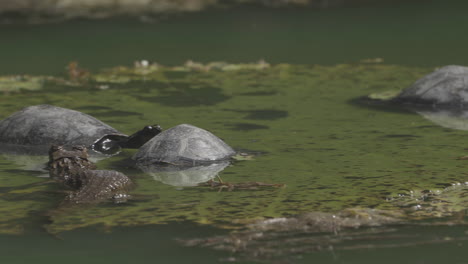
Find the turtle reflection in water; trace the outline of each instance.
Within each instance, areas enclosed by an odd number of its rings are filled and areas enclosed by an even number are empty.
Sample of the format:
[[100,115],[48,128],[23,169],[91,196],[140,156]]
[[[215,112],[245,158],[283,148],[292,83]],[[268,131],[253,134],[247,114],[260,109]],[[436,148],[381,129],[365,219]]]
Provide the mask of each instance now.
[[138,148],[156,135],[160,133],[161,129],[158,125],[146,126],[141,130],[132,135],[128,136],[118,131],[110,126],[91,116],[77,111],[49,105],[39,105],[27,107],[13,114],[0,122],[0,142],[2,145],[2,151],[9,151],[14,153],[37,152],[33,154],[46,154],[51,145],[63,145],[70,146],[83,145],[99,153],[108,154],[114,154],[122,148]]
[[225,189],[229,191],[236,190],[248,190],[257,189],[263,187],[282,187],[282,184],[272,184],[257,182],[229,183],[220,181],[218,182],[211,180],[217,177],[220,172],[229,165],[232,158],[236,153],[233,149],[222,140],[210,132],[192,125],[186,124],[182,124],[166,130],[154,137],[139,149],[133,158],[140,169],[149,174],[155,179],[171,185],[179,187],[198,186],[207,186],[221,190]]
[[67,150],[62,146],[51,146],[49,153],[49,160],[48,167],[51,178],[56,179],[69,188],[73,190],[67,198],[67,201],[75,203],[89,203],[111,198],[118,202],[124,202],[127,198],[127,192],[133,185],[130,179],[120,172],[108,170],[96,170],[95,164],[89,161],[87,149],[82,146],[74,146],[71,150]]
[[387,91],[380,93],[375,93],[368,96],[364,102],[368,103],[371,102],[371,106],[395,106],[418,113],[425,118],[443,127],[461,130],[468,130],[468,67],[456,65],[449,65],[440,68],[431,73],[424,76],[408,87],[400,91]]
[[229,165],[229,160],[236,152],[222,140],[213,134],[203,129],[187,124],[181,124],[162,132],[143,145],[133,157],[138,168],[151,175],[155,179],[174,186],[181,187],[196,186],[197,184],[205,182],[217,176],[219,172]]

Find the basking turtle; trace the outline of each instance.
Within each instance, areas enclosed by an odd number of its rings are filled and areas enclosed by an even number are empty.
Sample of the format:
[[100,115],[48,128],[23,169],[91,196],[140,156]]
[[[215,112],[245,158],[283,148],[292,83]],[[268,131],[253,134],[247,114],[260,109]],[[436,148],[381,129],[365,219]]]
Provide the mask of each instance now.
[[139,165],[148,164],[167,164],[183,166],[194,166],[216,162],[229,159],[236,152],[222,140],[206,130],[187,124],[182,124],[169,129],[161,133],[154,137],[140,148],[133,158]]
[[68,196],[66,201],[76,203],[86,203],[95,202],[106,199],[112,198],[118,201],[124,201],[127,197],[126,191],[133,186],[131,180],[126,176],[120,172],[108,170],[96,170],[96,165],[89,160],[88,152],[86,148],[81,146],[74,146],[71,150],[67,150],[62,146],[51,146],[49,153],[49,159],[48,166],[50,177],[59,181],[67,187],[73,190]]
[[65,145],[69,146],[82,145],[101,153],[109,154],[117,152],[121,148],[138,148],[154,136],[161,132],[161,128],[157,125],[147,126],[141,130],[130,136],[125,135],[108,125],[89,115],[76,111],[50,105],[39,105],[27,107],[13,114],[0,122],[0,144],[6,145],[5,149],[11,148],[15,149],[19,146],[40,149],[41,152],[46,152],[51,145]]
[[449,107],[461,107],[468,106],[468,67],[453,65],[445,66],[427,75],[417,81],[411,86],[405,89],[392,100],[393,102],[400,103],[438,105]]

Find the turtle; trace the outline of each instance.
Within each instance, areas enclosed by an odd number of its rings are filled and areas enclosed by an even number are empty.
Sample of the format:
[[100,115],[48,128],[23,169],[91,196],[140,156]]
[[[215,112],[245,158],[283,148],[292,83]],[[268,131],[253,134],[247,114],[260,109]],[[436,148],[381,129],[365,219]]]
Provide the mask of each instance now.
[[423,105],[435,106],[453,108],[468,107],[468,67],[456,65],[447,65],[427,75],[415,82],[415,83],[398,94],[392,101],[396,103]]
[[137,165],[158,164],[166,164],[180,166],[195,166],[228,160],[232,156],[237,153],[222,140],[206,130],[187,124],[181,124],[166,130],[156,136],[140,147],[138,151],[133,157]]
[[163,130],[157,125],[146,126],[141,130],[132,135],[128,136],[118,131],[112,127],[93,117],[78,111],[45,104],[43,105],[29,106],[13,114],[0,122],[0,144],[2,144],[2,149],[35,148],[40,152],[47,153],[48,149],[51,145],[57,145],[74,146],[79,145],[87,147],[99,153],[108,154],[113,154],[117,152],[122,148],[138,148]]

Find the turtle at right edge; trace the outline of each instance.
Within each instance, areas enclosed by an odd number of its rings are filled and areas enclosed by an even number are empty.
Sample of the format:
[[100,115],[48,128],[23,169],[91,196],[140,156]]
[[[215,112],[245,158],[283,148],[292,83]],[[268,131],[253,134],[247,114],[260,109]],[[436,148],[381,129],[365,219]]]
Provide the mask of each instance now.
[[412,85],[402,91],[395,97],[391,101],[395,103],[422,105],[440,106],[451,108],[462,108],[468,106],[468,67],[453,65],[445,66],[425,76],[417,81]]

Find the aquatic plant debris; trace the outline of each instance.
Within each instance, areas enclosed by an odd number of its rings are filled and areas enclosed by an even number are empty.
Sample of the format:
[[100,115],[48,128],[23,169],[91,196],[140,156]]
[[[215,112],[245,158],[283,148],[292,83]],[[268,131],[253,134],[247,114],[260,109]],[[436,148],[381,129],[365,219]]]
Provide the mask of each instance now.
[[407,219],[418,220],[438,217],[439,218],[451,216],[461,212],[468,212],[468,182],[461,183],[459,182],[454,184],[441,190],[412,190],[404,194],[400,194],[399,196],[387,199],[392,203],[405,211]]
[[263,70],[272,66],[263,60],[261,60],[256,63],[235,64],[231,64],[224,62],[213,62],[205,64],[200,63],[189,60],[184,65],[170,67],[161,65],[155,62],[151,63],[145,60],[140,61],[135,61],[133,67],[120,66],[103,70],[102,72],[90,75],[90,79],[98,83],[126,83],[132,81],[170,81],[164,74],[166,72],[199,72],[222,71],[240,71]]
[[236,190],[256,190],[260,188],[271,187],[285,187],[285,185],[283,184],[274,183],[252,182],[230,183],[221,181],[209,180],[208,182],[201,184],[198,185],[201,186],[207,186],[212,188],[213,189],[218,189],[218,192],[221,192],[223,190],[231,191]]
[[[134,153],[130,151],[97,162],[98,169],[110,169],[122,172],[134,181],[137,187],[130,194],[134,199],[122,204],[105,203],[88,206],[59,206],[66,194],[58,193],[60,186],[53,183],[34,186],[29,184],[45,182],[40,161],[24,156],[0,155],[0,233],[21,233],[28,226],[46,223],[45,229],[54,234],[85,227],[96,226],[106,230],[124,226],[137,226],[186,221],[228,229],[241,229],[258,220],[287,218],[313,212],[336,214],[350,208],[376,209],[384,212],[404,223],[414,221],[443,221],[447,218],[458,218],[466,208],[466,185],[450,189],[452,183],[468,181],[465,162],[454,158],[468,155],[465,147],[466,131],[445,128],[408,111],[370,108],[352,103],[354,98],[390,90],[402,90],[433,69],[375,63],[340,64],[332,66],[253,63],[240,64],[191,62],[178,66],[166,66],[148,61],[138,61],[135,65],[115,67],[94,72],[79,81],[72,81],[65,71],[63,76],[46,76],[39,91],[20,90],[3,95],[4,103],[0,104],[0,119],[26,106],[48,103],[85,112],[127,133],[138,130],[145,125],[156,122],[169,127],[188,122],[211,131],[236,149],[249,154],[251,149],[262,155],[239,155],[233,165],[218,173],[226,183],[282,183],[286,188],[266,186],[251,190],[228,191],[224,188],[219,192],[209,186],[171,186],[129,165],[128,160]],[[421,200],[427,189],[436,195]]]
[[228,235],[203,238],[177,240],[184,245],[192,247],[201,247],[230,252],[231,256],[225,261],[253,261],[263,263],[288,263],[300,258],[304,254],[319,251],[350,250],[380,248],[390,248],[447,243],[463,242],[468,240],[468,236],[461,234],[442,237],[438,235],[422,237],[418,234],[413,234],[404,230],[420,225],[436,227],[449,224],[451,225],[466,226],[467,222],[461,223],[450,221],[434,223],[427,222],[421,223],[409,223],[402,221],[402,217],[399,212],[385,211],[360,208],[350,208],[334,214],[329,213],[313,212],[289,218],[275,218],[259,221],[250,225],[246,229],[232,232]]
[[18,75],[12,76],[0,76],[0,92],[7,93],[12,92],[29,91],[33,91],[42,89],[44,83],[48,78],[44,76],[40,76]]
[[448,226],[468,227],[468,182],[464,183],[455,183],[442,190],[409,191],[409,195],[401,194],[397,197],[389,199],[391,203],[398,205],[398,209],[390,210],[381,210],[365,208],[351,208],[335,213],[312,212],[291,217],[272,218],[258,221],[248,225],[245,229],[232,232],[224,236],[220,236],[179,240],[184,246],[209,248],[234,253],[228,261],[252,261],[270,263],[274,261],[280,263],[287,263],[308,253],[327,250],[354,250],[359,249],[409,247],[419,245],[425,245],[460,242],[468,241],[468,235],[462,233],[455,236],[446,236],[442,238],[440,234],[430,237],[403,231],[410,226],[414,227],[421,226],[427,227]]
[[392,99],[396,97],[401,91],[402,90],[388,90],[390,91],[386,91],[377,93],[372,93],[368,95],[368,98],[372,99],[377,100],[387,101]]
[[[65,0],[45,1],[38,2],[33,0],[25,0],[16,2],[10,2],[0,5],[0,12],[5,18],[0,22],[7,23],[23,19],[30,23],[43,23],[54,22],[76,18],[100,19],[109,17],[128,16],[139,18],[142,22],[153,23],[170,15],[176,13],[198,12],[211,8],[224,8],[246,5],[259,5],[267,7],[298,6],[302,7],[307,6],[318,8],[326,8],[344,6],[344,2],[335,2],[311,0],[290,0],[286,1],[268,0],[234,0],[230,1],[210,0],[191,0],[187,1],[155,0],[138,1],[122,0],[116,2],[104,0],[95,0],[91,1],[81,0],[69,1]],[[350,0],[352,1],[346,1],[346,5],[360,5],[362,1]],[[14,16],[9,16],[9,14],[14,14]]]

